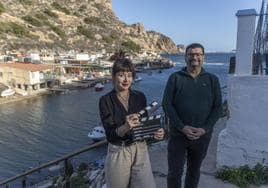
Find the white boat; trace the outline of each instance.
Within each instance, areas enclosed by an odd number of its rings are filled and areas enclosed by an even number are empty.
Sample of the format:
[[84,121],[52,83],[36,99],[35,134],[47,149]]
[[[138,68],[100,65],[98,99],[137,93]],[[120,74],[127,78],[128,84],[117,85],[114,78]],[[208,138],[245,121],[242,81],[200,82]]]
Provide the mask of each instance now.
[[94,141],[100,141],[104,139],[106,138],[104,137],[106,137],[104,128],[101,126],[97,126],[95,127],[88,133],[88,137],[92,139]]
[[35,188],[48,188],[53,186],[53,180],[44,180],[44,181],[39,183],[32,186],[30,187]]
[[136,76],[134,80],[134,82],[138,82],[142,80],[142,78],[140,76]]
[[48,168],[49,172],[50,170],[51,172],[60,170],[60,169],[64,167],[60,164],[56,164],[58,165],[54,165]]
[[8,89],[7,89],[1,92],[1,97],[5,97],[10,96],[15,94],[15,90],[14,90],[10,88]]
[[104,86],[102,83],[97,83],[94,88],[95,88],[95,91],[99,91],[103,90]]
[[97,79],[92,75],[86,75],[88,76],[84,76],[83,79],[84,80],[89,81],[93,81]]

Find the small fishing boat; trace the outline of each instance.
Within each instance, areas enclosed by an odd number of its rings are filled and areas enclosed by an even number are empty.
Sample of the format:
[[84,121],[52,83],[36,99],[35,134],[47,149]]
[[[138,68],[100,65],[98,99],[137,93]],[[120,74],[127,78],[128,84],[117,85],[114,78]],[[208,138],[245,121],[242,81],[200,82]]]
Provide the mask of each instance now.
[[7,97],[15,94],[15,90],[14,90],[10,88],[7,89],[1,92],[1,97]]
[[86,76],[85,77],[84,75],[83,80],[88,81],[93,81],[97,79],[92,75],[88,75]]
[[42,182],[35,184],[32,186],[30,187],[43,188],[53,187],[53,180],[51,180],[47,179],[49,180],[45,180]]
[[54,165],[48,168],[48,170],[52,172],[53,171],[57,171],[61,169],[62,168],[64,167],[60,164],[56,164],[58,165]]
[[100,141],[104,139],[106,138],[104,137],[106,137],[104,128],[101,126],[97,126],[95,127],[88,133],[88,137],[92,139],[94,141]]
[[134,82],[138,82],[142,80],[142,78],[140,76],[136,76],[134,80]]
[[104,86],[102,83],[98,83],[94,86],[95,90],[95,91],[99,91],[103,90]]

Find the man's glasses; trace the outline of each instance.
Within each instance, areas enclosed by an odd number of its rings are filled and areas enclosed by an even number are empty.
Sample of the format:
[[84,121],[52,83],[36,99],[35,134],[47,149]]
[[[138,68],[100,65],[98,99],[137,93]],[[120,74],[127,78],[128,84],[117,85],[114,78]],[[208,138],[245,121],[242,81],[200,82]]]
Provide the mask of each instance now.
[[195,57],[195,56],[199,58],[203,57],[205,55],[201,53],[187,53],[187,56],[190,57]]

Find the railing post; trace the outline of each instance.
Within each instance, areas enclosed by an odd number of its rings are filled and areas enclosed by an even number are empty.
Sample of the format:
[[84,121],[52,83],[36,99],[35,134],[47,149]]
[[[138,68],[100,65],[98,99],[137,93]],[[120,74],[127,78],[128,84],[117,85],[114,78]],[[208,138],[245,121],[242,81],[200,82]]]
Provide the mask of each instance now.
[[52,165],[57,164],[64,161],[65,168],[65,172],[66,186],[64,187],[70,188],[70,178],[73,172],[73,168],[72,164],[68,161],[69,159],[80,154],[88,151],[94,148],[98,147],[102,145],[107,144],[107,140],[104,140],[97,143],[95,143],[89,146],[87,146],[77,151],[70,154],[68,154],[60,158],[49,162],[45,164],[42,164],[37,167],[22,173],[15,176],[2,181],[0,179],[0,187],[4,187],[7,188],[11,187],[7,184],[10,184],[16,180],[20,180],[21,178],[21,186],[19,187],[26,188],[26,181],[27,175],[31,174],[35,172],[40,172],[40,170],[48,167]]
[[70,188],[70,176],[72,175],[73,171],[73,167],[71,163],[70,163],[68,159],[65,159],[64,163],[65,169],[65,180],[66,184],[65,188]]
[[26,176],[22,177],[22,188],[26,188],[26,177],[24,177]]

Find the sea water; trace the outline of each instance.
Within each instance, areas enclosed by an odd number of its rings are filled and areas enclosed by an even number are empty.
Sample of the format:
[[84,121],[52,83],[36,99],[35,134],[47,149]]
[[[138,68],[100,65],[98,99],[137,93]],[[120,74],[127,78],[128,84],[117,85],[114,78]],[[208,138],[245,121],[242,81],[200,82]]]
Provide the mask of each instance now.
[[[67,94],[55,95],[57,94],[37,97],[31,99],[13,103],[1,105],[0,110],[0,180],[6,179],[31,168],[52,160],[79,149],[93,142],[87,136],[88,132],[95,126],[99,125],[100,120],[99,115],[98,102],[100,97],[111,90],[113,86],[110,83],[105,85],[104,91],[97,92],[92,88],[75,91]],[[148,103],[154,100],[161,101],[166,82],[169,76],[172,72],[180,70],[185,64],[183,55],[164,55],[176,63],[175,68],[165,69],[161,71],[155,70],[138,74],[143,80],[134,84],[133,88],[143,91],[147,97]],[[226,53],[215,53],[206,55],[204,67],[206,70],[215,74],[219,77],[222,87],[225,88],[230,56],[234,54]],[[106,152],[106,147],[100,147],[72,159],[72,163],[76,165],[83,161],[92,161],[104,156]],[[50,172],[42,171],[33,175],[31,181],[37,181],[38,182],[43,173],[47,174]],[[223,90],[224,98],[226,98],[225,92]]]

